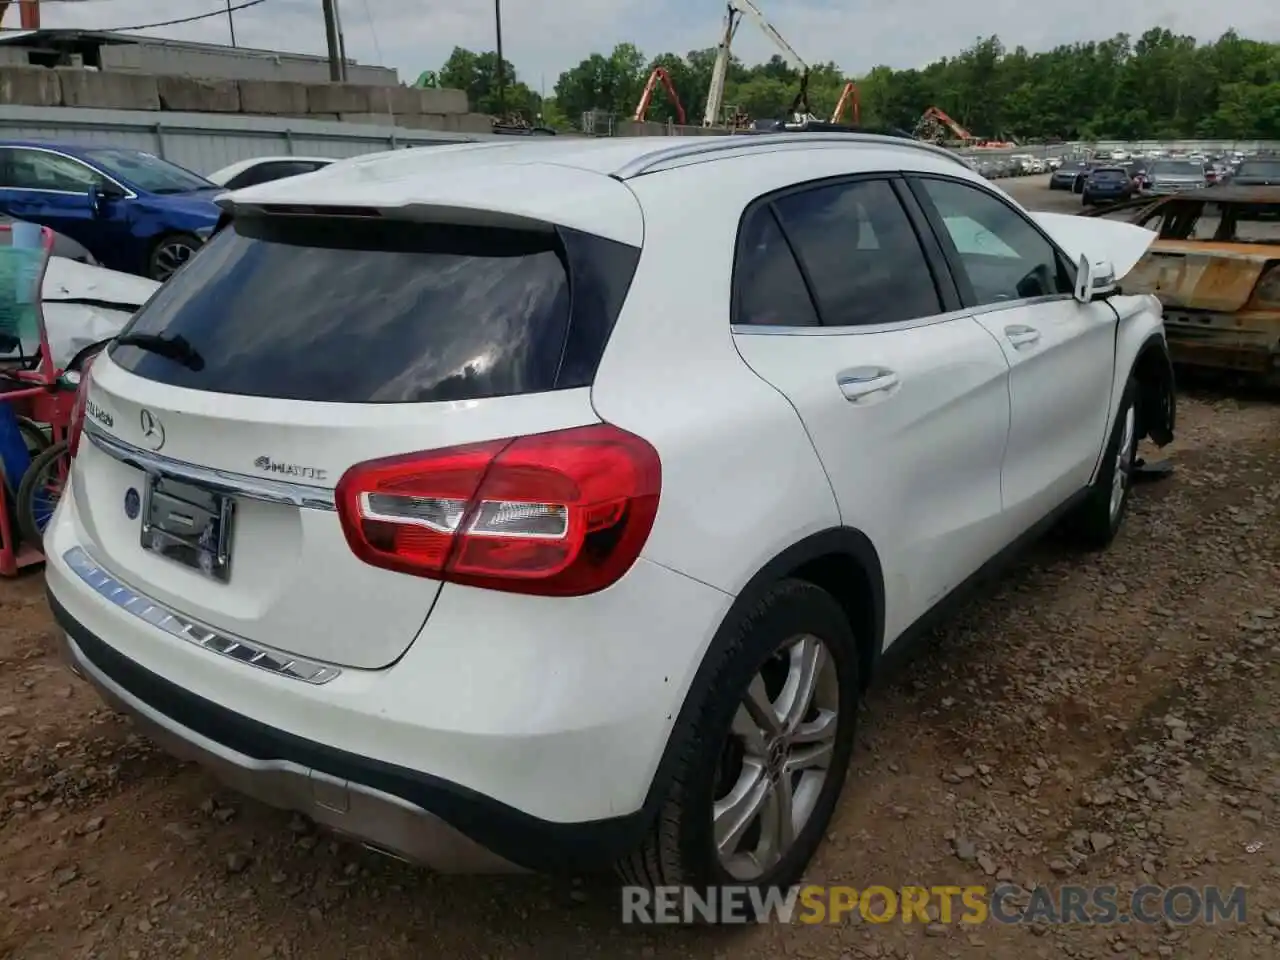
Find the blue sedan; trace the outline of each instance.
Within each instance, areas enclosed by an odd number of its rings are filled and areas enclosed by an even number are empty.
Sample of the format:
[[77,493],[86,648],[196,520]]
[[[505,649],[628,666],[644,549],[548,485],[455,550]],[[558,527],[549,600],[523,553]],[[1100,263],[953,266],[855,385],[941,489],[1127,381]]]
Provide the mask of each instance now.
[[196,174],[150,153],[124,148],[0,140],[0,214],[45,225],[85,246],[104,267],[163,281],[191,257],[216,226],[220,211],[212,200],[223,190]]

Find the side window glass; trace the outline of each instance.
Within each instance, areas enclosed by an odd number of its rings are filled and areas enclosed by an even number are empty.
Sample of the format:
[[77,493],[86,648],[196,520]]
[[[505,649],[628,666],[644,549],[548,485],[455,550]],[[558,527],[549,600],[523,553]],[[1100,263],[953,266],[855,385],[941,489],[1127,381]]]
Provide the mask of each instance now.
[[738,297],[734,323],[746,325],[797,326],[816,326],[820,323],[800,269],[770,205],[760,203],[749,212],[741,229],[736,267]]
[[91,185],[100,185],[105,181],[102,176],[82,163],[67,157],[41,151],[17,149],[11,152],[9,166],[10,186],[25,189],[86,193]]
[[943,312],[927,261],[908,217],[889,182],[882,180],[865,180],[819,187],[785,196],[775,204],[783,226],[807,272],[824,326],[854,326],[902,322]]
[[1017,211],[984,190],[956,182],[923,178],[921,182],[953,243],[978,305],[1070,293],[1072,282],[1055,248]]

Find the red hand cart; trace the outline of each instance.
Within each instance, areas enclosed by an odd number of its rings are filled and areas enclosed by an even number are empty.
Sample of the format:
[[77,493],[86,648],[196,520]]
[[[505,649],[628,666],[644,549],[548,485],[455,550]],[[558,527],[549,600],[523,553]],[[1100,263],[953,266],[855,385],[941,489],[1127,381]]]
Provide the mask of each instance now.
[[[79,378],[56,368],[46,331],[42,306],[43,283],[55,236],[50,229],[27,224],[0,224],[0,441],[7,441],[0,453],[0,531],[0,576],[9,576],[44,560],[38,535],[60,493],[70,464],[67,443]],[[24,523],[20,518],[33,516],[35,521]]]

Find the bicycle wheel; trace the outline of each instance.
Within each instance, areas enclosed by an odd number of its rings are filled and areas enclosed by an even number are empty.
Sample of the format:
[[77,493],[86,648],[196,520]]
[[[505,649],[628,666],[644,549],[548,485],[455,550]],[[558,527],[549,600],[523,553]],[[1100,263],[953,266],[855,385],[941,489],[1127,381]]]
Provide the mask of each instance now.
[[48,448],[52,442],[51,438],[45,427],[37,422],[25,416],[17,416],[17,422],[18,428],[23,437],[29,452],[33,458]]
[[16,508],[19,530],[23,539],[33,546],[42,545],[44,528],[48,523],[61,497],[71,462],[67,442],[62,440],[46,449],[34,458],[22,478],[16,497]]

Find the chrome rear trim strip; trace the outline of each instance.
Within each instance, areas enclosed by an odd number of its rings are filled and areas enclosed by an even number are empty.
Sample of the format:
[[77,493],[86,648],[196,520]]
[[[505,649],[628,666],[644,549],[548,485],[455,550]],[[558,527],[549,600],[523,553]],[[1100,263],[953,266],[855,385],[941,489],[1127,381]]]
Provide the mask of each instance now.
[[290,505],[300,508],[331,511],[337,510],[334,491],[327,488],[247,475],[190,464],[141,449],[106,432],[90,420],[85,420],[84,433],[96,447],[116,460],[146,472],[198,485],[206,489],[246,499]]
[[289,655],[210,628],[151,599],[127,586],[96,563],[83,548],[77,546],[66,551],[62,557],[76,575],[102,597],[141,620],[175,638],[236,661],[276,675],[316,685],[326,684],[341,674],[339,668]]

